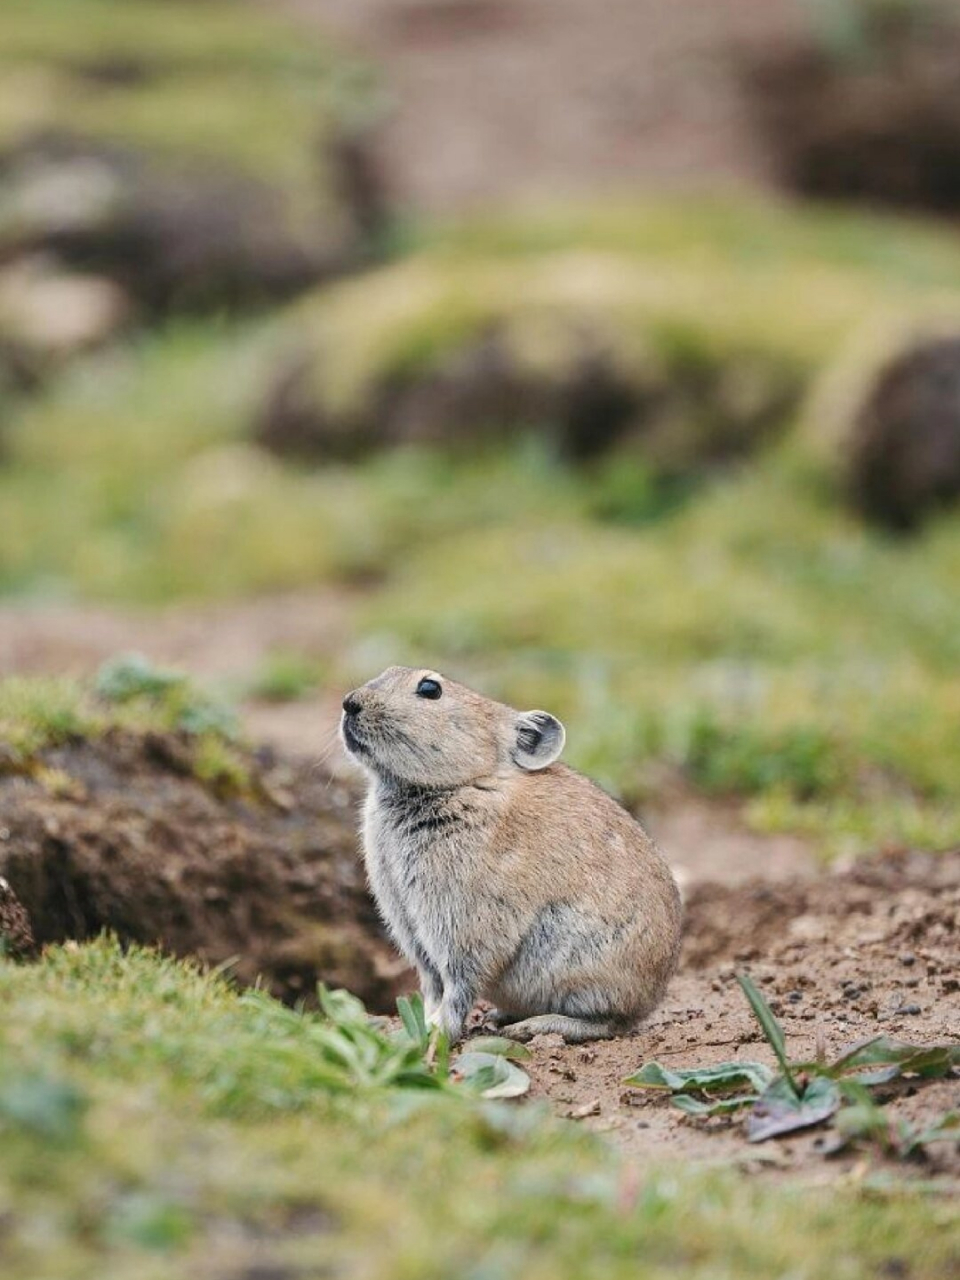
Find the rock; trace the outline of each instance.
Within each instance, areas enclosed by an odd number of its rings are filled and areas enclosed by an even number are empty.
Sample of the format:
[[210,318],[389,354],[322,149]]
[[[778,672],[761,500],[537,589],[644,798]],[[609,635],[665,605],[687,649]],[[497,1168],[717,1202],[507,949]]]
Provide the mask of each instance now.
[[60,360],[103,343],[119,329],[129,314],[129,304],[124,292],[111,280],[98,276],[66,272],[49,256],[33,255],[20,258],[0,271],[0,332],[7,347],[15,350],[23,363],[34,366]]
[[960,331],[953,335],[916,340],[894,354],[880,367],[855,412],[842,464],[845,484],[856,508],[868,519],[896,531],[915,530],[933,511],[960,499]]
[[832,33],[821,30],[795,37],[790,43],[749,54],[742,76],[747,98],[760,133],[785,184],[806,194],[893,204],[946,212],[960,210],[960,23],[949,5],[865,5],[848,6],[851,17],[844,37],[836,26]]

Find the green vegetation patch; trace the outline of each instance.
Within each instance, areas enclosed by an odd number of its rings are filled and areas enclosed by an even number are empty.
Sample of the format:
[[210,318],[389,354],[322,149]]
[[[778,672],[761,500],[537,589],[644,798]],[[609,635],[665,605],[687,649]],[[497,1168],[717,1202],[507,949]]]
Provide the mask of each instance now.
[[422,228],[418,253],[299,305],[292,323],[312,334],[318,360],[318,388],[334,410],[354,407],[377,381],[432,369],[466,341],[500,324],[530,368],[554,368],[577,349],[577,336],[592,332],[627,366],[714,364],[750,355],[764,367],[803,376],[826,360],[866,319],[875,322],[950,301],[960,283],[960,249],[954,237],[921,223],[839,211],[795,209],[753,201],[704,198],[578,206]]
[[815,1191],[764,1185],[723,1171],[630,1167],[595,1139],[516,1104],[484,1103],[438,1091],[363,1085],[330,1091],[317,1041],[332,1030],[321,1016],[293,1014],[263,997],[245,998],[193,967],[106,941],[48,950],[40,964],[22,967],[0,959],[0,994],[6,1014],[0,1027],[0,1184],[6,1209],[0,1256],[8,1280],[96,1275],[138,1280],[253,1267],[309,1274],[324,1271],[431,1279],[453,1274],[546,1277],[684,1277],[801,1275],[807,1280],[857,1280],[903,1264],[917,1280],[947,1275],[953,1244],[949,1206],[897,1184],[895,1194],[853,1186]]
[[234,744],[237,726],[231,707],[195,686],[183,673],[156,667],[138,655],[122,655],[103,664],[94,684],[58,677],[8,677],[0,681],[0,771],[30,772],[49,788],[70,787],[70,777],[59,768],[49,768],[42,760],[43,753],[77,740],[96,738],[112,730],[180,735],[186,744],[181,758],[199,780],[218,790],[248,791],[253,785],[248,764]]
[[218,162],[272,182],[298,195],[303,214],[313,207],[321,153],[317,145],[324,132],[349,122],[362,123],[372,100],[370,80],[358,63],[333,52],[315,32],[308,33],[261,6],[217,0],[194,4],[184,0],[9,0],[0,10],[0,146],[8,146],[43,130],[63,130],[104,142],[137,147],[177,161]]

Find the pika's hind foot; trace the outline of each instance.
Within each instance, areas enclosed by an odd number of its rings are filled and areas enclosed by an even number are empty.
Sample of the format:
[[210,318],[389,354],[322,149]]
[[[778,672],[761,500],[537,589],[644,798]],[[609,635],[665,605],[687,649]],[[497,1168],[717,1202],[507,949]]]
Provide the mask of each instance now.
[[502,1036],[520,1041],[527,1041],[540,1034],[560,1034],[567,1043],[580,1043],[592,1040],[613,1038],[617,1033],[617,1028],[611,1020],[594,1020],[552,1013],[530,1017],[518,1022],[499,1025]]
[[485,1012],[483,1016],[482,1025],[492,1029],[498,1030],[514,1021],[517,1015],[510,1011],[506,1011],[498,1008],[494,1008]]

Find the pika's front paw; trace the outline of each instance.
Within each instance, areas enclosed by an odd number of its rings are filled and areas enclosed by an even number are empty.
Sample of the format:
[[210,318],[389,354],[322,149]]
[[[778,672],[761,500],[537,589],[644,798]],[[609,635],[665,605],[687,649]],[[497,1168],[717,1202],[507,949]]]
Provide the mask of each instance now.
[[452,1010],[446,1000],[442,1000],[437,1008],[430,1014],[425,1014],[428,1026],[441,1030],[447,1037],[451,1044],[459,1042],[463,1037],[465,1018]]

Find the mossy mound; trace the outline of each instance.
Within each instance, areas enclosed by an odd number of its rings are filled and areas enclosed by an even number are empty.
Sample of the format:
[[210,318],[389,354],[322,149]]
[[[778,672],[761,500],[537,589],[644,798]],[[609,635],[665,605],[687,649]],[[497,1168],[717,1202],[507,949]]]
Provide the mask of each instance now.
[[[323,459],[354,456],[384,445],[410,443],[476,447],[478,441],[511,438],[524,429],[546,435],[559,453],[579,460],[619,445],[637,451],[661,473],[686,473],[753,449],[786,426],[813,373],[867,314],[888,314],[938,294],[948,279],[960,280],[960,253],[946,240],[880,222],[860,226],[867,245],[856,247],[851,222],[824,214],[802,215],[750,205],[654,203],[460,228],[440,235],[420,254],[304,300],[290,316],[286,347],[258,420],[258,439],[279,453]],[[873,254],[902,253],[898,268],[881,276]]]
[[782,46],[753,54],[744,74],[748,99],[761,134],[786,185],[807,195],[885,203],[955,214],[960,205],[960,26],[954,6],[939,0],[844,0],[812,7],[818,20],[811,31]]
[[72,266],[107,271],[148,309],[231,304],[277,296],[359,260],[381,216],[379,184],[356,176],[370,163],[365,140],[373,98],[356,66],[264,11],[219,0],[197,5],[144,0],[132,6],[120,0],[34,0],[6,5],[0,15],[0,244],[4,254],[48,249]]
[[865,519],[892,532],[910,533],[960,500],[960,319],[955,308],[913,321],[868,328],[840,361],[825,373],[811,399],[803,427],[804,437],[837,481],[837,487]]

